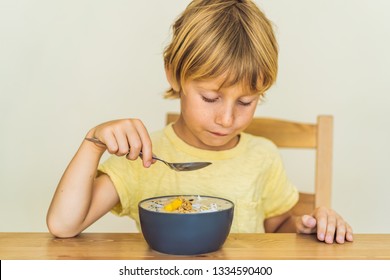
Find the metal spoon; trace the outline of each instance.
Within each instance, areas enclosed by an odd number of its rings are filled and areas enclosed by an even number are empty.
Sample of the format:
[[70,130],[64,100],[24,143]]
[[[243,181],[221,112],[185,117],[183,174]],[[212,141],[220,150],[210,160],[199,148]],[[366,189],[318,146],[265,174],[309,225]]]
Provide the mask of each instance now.
[[[190,171],[200,169],[205,167],[211,164],[211,162],[192,162],[174,163],[168,162],[153,155],[152,158],[161,162],[162,162],[172,169],[176,171]],[[85,140],[106,146],[105,143],[101,142],[99,139],[95,138],[85,138]],[[142,152],[141,151],[139,155],[142,159]]]

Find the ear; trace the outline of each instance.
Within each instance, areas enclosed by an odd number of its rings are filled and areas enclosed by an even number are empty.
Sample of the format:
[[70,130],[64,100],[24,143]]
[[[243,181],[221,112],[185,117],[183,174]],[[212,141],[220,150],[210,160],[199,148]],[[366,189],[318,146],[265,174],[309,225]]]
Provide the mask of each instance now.
[[179,92],[180,91],[179,87],[175,81],[175,79],[173,77],[172,67],[170,65],[166,65],[165,68],[166,77],[168,82],[172,88],[175,92]]

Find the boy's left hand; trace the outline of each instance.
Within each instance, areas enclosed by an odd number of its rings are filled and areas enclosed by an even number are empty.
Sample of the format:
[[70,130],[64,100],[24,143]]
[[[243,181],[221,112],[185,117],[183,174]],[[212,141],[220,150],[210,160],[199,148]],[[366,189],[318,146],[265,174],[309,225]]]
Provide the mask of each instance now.
[[353,235],[351,226],[339,215],[334,211],[330,209],[323,207],[316,208],[311,215],[304,215],[297,218],[296,223],[296,228],[298,233],[303,233],[310,234],[316,232],[318,240],[323,241],[327,243],[333,243],[335,239],[337,243],[344,243],[346,239],[346,241],[353,241]]

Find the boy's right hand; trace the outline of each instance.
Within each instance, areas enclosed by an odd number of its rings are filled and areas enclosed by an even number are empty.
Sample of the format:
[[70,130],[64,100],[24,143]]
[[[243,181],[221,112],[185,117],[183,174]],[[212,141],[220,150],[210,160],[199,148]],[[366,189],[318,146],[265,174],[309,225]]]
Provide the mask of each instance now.
[[148,167],[156,161],[152,159],[152,143],[148,132],[143,123],[138,119],[122,119],[107,122],[99,125],[89,131],[86,137],[92,137],[96,138],[105,144],[108,152],[119,156],[127,155],[126,157],[131,160],[134,160],[138,158],[141,151],[143,155],[142,158],[144,167]]

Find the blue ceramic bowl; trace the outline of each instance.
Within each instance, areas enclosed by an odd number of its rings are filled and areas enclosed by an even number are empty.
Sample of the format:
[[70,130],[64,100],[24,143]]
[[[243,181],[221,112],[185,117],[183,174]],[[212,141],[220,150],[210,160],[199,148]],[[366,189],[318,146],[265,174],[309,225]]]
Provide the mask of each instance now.
[[206,200],[213,199],[224,205],[221,210],[191,213],[159,212],[149,205],[156,201],[173,200],[179,196],[190,199],[199,196],[191,195],[178,195],[176,196],[164,196],[151,198],[142,200],[138,205],[141,229],[144,237],[146,241],[152,249],[162,253],[178,255],[192,255],[208,253],[220,249],[224,243],[230,231],[233,218],[234,206],[233,202],[222,198],[207,196],[200,196]]

